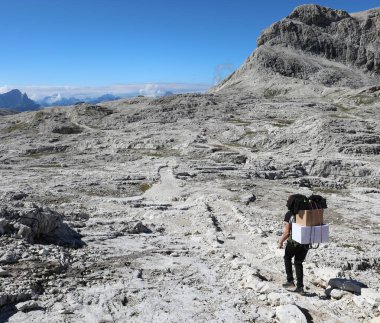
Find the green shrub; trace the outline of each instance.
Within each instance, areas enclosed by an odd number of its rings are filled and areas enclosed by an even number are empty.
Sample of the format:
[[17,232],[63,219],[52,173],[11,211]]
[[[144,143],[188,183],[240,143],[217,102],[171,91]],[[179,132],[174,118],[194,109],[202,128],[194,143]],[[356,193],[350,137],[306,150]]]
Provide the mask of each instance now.
[[377,99],[377,98],[370,96],[361,95],[357,95],[355,98],[355,100],[356,104],[361,105],[369,105],[374,103]]
[[283,90],[277,89],[272,89],[268,88],[264,90],[264,96],[267,100],[268,99],[278,96],[287,94],[288,90],[284,89]]
[[141,189],[139,190],[143,192],[143,193],[150,189],[152,186],[151,184],[147,183],[142,183],[139,188]]

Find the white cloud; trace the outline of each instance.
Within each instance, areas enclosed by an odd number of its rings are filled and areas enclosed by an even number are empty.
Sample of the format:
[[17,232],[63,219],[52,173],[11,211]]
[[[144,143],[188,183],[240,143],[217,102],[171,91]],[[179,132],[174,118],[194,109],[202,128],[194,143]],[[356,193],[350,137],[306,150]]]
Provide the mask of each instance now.
[[154,97],[163,95],[166,91],[156,84],[146,84],[144,87],[139,90],[140,95],[149,96]]
[[59,93],[55,94],[51,96],[48,96],[48,99],[46,100],[45,101],[50,104],[52,104],[56,102],[61,100],[62,98],[61,94]]
[[219,64],[215,66],[213,84],[216,85],[220,83],[223,80],[235,70],[235,66],[233,64],[229,63],[222,63],[224,64]]
[[8,92],[12,89],[6,85],[3,86],[0,86],[0,94]]
[[63,98],[74,97],[78,98],[97,97],[106,94],[111,94],[119,96],[137,95],[158,96],[163,94],[169,91],[174,93],[203,92],[210,88],[209,84],[174,83],[173,83],[154,83],[150,84],[137,84],[115,85],[95,87],[69,86],[7,86],[9,85],[0,86],[0,94],[16,88],[22,92],[26,92],[29,97],[35,100],[41,99],[48,96],[60,97]]

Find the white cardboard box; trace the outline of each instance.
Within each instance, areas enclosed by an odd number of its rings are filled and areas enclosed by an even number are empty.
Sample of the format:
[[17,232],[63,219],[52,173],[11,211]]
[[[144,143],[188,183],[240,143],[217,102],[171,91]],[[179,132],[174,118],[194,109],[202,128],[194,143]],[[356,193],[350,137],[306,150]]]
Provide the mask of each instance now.
[[321,243],[328,242],[329,238],[329,224],[324,224],[320,226],[302,226],[296,223],[292,223],[292,239],[302,244]]

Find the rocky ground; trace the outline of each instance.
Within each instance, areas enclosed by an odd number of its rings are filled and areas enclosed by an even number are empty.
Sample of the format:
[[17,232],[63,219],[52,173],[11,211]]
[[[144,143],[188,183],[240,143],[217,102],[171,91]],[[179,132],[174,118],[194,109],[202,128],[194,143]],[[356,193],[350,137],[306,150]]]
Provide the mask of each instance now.
[[[379,119],[380,97],[377,44],[380,9],[353,15],[316,6],[301,6],[286,18],[263,32],[258,48],[237,71],[207,94],[187,94],[156,98],[141,97],[94,105],[84,104],[9,115],[3,110],[0,119],[0,322],[354,322],[378,322],[380,315],[380,262],[378,245],[380,230],[380,132]],[[323,195],[329,201],[324,220],[330,224],[330,242],[308,252],[305,264],[306,297],[281,288],[285,278],[283,260],[284,250],[276,247],[282,232],[287,196],[294,193]],[[351,47],[360,38],[360,48]]]
[[[68,108],[53,108],[40,111],[0,117],[1,222],[0,285],[1,322],[183,322],[188,321],[253,322],[288,322],[291,317],[300,322],[366,322],[379,315],[380,265],[378,239],[380,233],[379,194],[379,129],[377,104],[342,107],[341,103],[257,97],[253,94],[180,95],[156,99],[142,98],[113,102],[95,106],[83,104]],[[287,195],[297,192],[323,194],[328,201],[325,219],[331,226],[330,242],[310,251],[305,262],[305,279],[307,296],[300,296],[281,287],[284,281],[283,250],[276,248],[282,231]]]

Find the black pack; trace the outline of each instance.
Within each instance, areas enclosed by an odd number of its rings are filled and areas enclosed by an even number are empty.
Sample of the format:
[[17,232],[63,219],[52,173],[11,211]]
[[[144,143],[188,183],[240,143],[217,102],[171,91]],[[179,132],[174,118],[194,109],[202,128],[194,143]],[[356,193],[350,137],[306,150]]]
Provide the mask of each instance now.
[[289,197],[287,203],[287,207],[294,215],[298,214],[300,210],[307,210],[311,209],[310,204],[308,199],[305,195],[299,194],[295,194],[290,196]]
[[308,198],[312,208],[315,209],[325,209],[327,208],[327,204],[326,199],[319,195],[314,195],[314,194],[310,196]]

